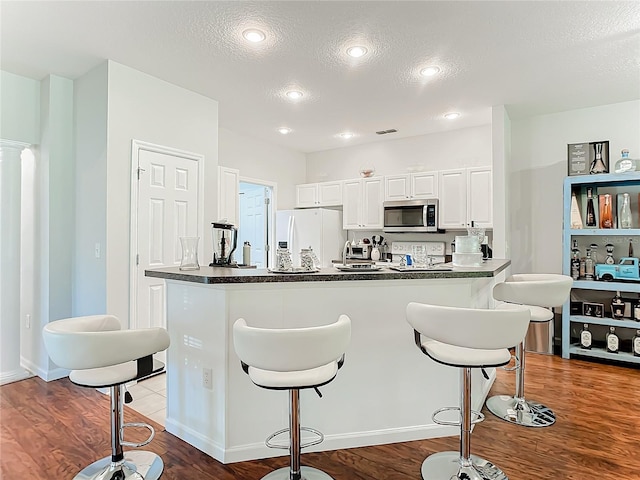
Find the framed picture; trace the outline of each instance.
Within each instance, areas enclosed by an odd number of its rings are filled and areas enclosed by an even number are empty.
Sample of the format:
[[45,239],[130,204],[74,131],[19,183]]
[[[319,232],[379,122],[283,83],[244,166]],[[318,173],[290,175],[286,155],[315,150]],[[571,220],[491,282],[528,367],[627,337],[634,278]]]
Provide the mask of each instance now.
[[594,142],[574,144],[568,144],[568,176],[610,173],[609,141]]
[[604,317],[604,304],[597,303],[583,302],[583,316],[597,317],[602,318]]

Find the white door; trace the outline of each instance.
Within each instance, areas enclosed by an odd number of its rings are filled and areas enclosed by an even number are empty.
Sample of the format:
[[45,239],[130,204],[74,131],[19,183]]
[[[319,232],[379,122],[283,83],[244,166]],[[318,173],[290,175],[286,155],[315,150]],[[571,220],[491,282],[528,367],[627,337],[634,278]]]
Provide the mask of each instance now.
[[343,210],[343,227],[345,230],[349,230],[361,228],[360,223],[360,216],[362,196],[361,191],[361,183],[359,179],[345,181],[343,185],[343,199],[344,203]]
[[404,174],[402,175],[385,176],[385,200],[388,201],[401,200],[408,199],[410,196],[409,174]]
[[[202,157],[170,149],[134,142],[133,155],[133,170],[139,172],[134,193],[137,193],[137,212],[135,216],[135,240],[132,244],[136,260],[132,277],[133,284],[131,303],[131,328],[144,328],[158,326],[166,327],[165,304],[165,287],[164,280],[145,276],[144,271],[151,268],[180,266],[182,251],[179,236],[203,236],[199,230],[200,218],[200,169]],[[200,265],[206,263],[202,257],[202,238],[200,238],[198,251]]]
[[251,246],[251,252],[250,257],[251,265],[255,265],[258,268],[267,268],[266,261],[265,248],[267,244],[267,229],[265,224],[267,217],[266,207],[268,203],[264,200],[268,197],[268,188],[261,185],[255,185],[248,183],[240,183],[240,218],[238,250],[234,256],[238,262],[245,264],[246,260],[243,256],[243,249],[244,242],[248,241]]
[[362,226],[371,229],[383,229],[383,194],[384,190],[382,177],[366,178],[362,180],[363,189],[362,206]]
[[225,221],[238,227],[240,219],[238,212],[239,208],[239,170],[225,167],[218,167],[218,215],[215,221],[227,220]]

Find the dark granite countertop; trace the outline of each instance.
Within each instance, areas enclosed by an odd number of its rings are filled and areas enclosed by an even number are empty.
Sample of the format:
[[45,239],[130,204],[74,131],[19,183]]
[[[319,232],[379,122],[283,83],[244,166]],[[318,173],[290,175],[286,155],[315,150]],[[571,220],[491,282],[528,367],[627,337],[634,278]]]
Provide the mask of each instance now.
[[481,267],[452,267],[452,271],[432,271],[402,272],[391,270],[386,267],[376,271],[354,272],[346,272],[340,271],[333,267],[320,269],[317,273],[273,273],[265,269],[224,268],[218,267],[202,267],[198,270],[190,271],[182,271],[177,267],[145,270],[145,276],[205,284],[267,283],[272,282],[303,282],[336,281],[383,280],[469,278],[493,277],[511,264],[510,260],[496,259],[486,260]]

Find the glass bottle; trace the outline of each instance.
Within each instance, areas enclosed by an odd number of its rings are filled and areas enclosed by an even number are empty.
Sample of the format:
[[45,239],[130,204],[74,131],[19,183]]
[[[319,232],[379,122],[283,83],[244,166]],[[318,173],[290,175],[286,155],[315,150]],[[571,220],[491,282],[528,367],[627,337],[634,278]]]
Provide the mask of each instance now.
[[609,332],[606,337],[606,345],[607,343],[606,351],[610,353],[618,353],[619,349],[619,339],[615,332],[615,327],[611,326]]
[[583,227],[582,220],[577,200],[576,193],[572,191],[570,216],[571,222],[571,229],[582,229]]
[[601,204],[600,219],[600,228],[607,229],[613,228],[612,202],[612,198],[610,194],[603,194],[603,200]]
[[590,174],[594,174],[607,173],[607,169],[602,157],[602,151],[603,143],[594,143],[594,149],[595,155],[590,167]]
[[592,335],[588,328],[588,324],[585,323],[582,330],[580,334],[580,344],[581,348],[590,350],[592,345]]
[[571,275],[574,280],[578,280],[580,276],[580,262],[579,255],[580,253],[577,244],[577,240],[574,240],[572,252],[571,267]]
[[587,206],[586,227],[596,227],[596,221],[594,205],[592,188],[587,188]]
[[623,194],[622,206],[620,212],[619,227],[623,229],[628,229],[632,228],[632,217],[630,203],[630,198],[628,192]]
[[608,244],[605,246],[607,253],[607,255],[605,259],[605,264],[611,265],[615,264],[615,260],[613,256],[614,246],[613,244]]
[[637,330],[632,340],[632,347],[633,355],[636,356],[640,356],[640,330]]
[[625,306],[619,291],[617,291],[616,294],[612,300],[611,308],[612,318],[617,319],[623,319],[624,315]]
[[629,152],[626,148],[621,151],[621,157],[616,163],[614,169],[615,173],[632,172],[636,171],[637,167],[636,161],[632,159],[629,159]]
[[591,250],[587,248],[586,252],[585,265],[585,279],[588,280],[593,280],[594,278],[594,264],[593,259],[591,256]]
[[633,240],[631,237],[629,240],[628,256],[631,257],[633,257],[634,253],[633,244]]

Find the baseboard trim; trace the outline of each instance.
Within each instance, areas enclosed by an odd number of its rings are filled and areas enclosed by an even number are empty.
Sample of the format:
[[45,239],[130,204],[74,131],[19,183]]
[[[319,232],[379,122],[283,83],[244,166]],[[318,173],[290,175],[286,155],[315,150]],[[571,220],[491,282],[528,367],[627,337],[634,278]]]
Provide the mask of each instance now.
[[4,385],[15,382],[23,380],[34,376],[34,374],[22,368],[20,368],[15,370],[7,372],[0,372],[0,385]]

